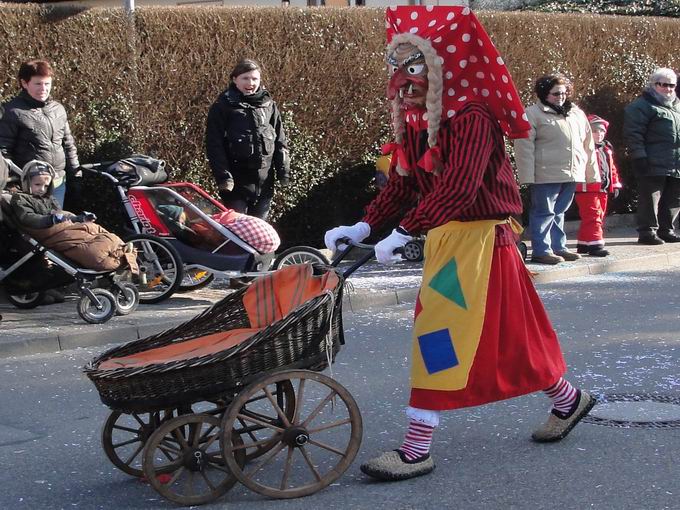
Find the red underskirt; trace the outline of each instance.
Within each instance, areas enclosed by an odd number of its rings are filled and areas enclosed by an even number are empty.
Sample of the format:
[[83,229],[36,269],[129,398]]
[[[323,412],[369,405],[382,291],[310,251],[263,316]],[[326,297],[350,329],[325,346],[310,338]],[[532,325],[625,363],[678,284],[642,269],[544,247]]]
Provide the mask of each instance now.
[[479,405],[506,399],[546,389],[556,382],[566,371],[566,366],[557,337],[543,305],[535,289],[529,273],[514,245],[495,246],[492,262],[485,317],[480,341],[469,376],[466,388],[454,391],[412,389],[409,405],[417,408],[433,410],[448,410]]

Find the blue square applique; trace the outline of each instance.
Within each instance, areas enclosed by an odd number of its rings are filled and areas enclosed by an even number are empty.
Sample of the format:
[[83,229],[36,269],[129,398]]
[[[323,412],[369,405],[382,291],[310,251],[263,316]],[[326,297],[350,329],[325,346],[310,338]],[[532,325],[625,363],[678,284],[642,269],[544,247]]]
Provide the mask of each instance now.
[[448,329],[440,330],[425,334],[418,337],[419,347],[428,373],[431,374],[457,366],[459,363]]

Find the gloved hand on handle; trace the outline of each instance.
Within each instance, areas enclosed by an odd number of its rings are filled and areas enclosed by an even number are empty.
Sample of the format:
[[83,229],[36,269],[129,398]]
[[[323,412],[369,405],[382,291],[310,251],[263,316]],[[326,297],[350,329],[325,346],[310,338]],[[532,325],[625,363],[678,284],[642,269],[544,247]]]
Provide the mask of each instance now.
[[64,214],[60,212],[61,213],[54,213],[50,216],[52,216],[52,221],[53,225],[67,221],[68,219]]
[[339,226],[327,231],[324,237],[324,241],[326,248],[330,250],[334,253],[338,248],[343,249],[347,246],[343,244],[337,245],[337,241],[344,238],[348,238],[353,242],[358,243],[362,241],[370,235],[371,229],[369,224],[364,222],[359,222],[351,226]]
[[394,250],[405,246],[407,242],[411,241],[414,237],[397,231],[400,229],[394,229],[390,235],[375,245],[375,251],[377,262],[384,264],[392,264],[402,259],[401,254],[394,254]]

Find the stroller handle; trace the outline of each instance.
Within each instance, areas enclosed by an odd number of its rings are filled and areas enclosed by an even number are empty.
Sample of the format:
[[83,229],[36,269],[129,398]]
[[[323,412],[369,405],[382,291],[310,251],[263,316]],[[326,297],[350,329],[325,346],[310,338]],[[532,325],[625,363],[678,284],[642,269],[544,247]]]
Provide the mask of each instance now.
[[24,176],[23,175],[23,170],[18,166],[9,158],[4,158],[9,168],[9,170],[13,172],[20,177]]
[[[358,248],[368,250],[367,253],[358,258],[348,269],[343,272],[343,278],[347,278],[359,268],[374,257],[375,253],[375,245],[365,244],[366,243],[355,242],[348,238],[341,238],[336,241],[336,246],[339,248],[331,263],[331,267],[337,267],[342,260],[355,248]],[[403,247],[399,247],[392,252],[396,255],[405,253]],[[340,250],[339,245],[345,245],[345,247]]]

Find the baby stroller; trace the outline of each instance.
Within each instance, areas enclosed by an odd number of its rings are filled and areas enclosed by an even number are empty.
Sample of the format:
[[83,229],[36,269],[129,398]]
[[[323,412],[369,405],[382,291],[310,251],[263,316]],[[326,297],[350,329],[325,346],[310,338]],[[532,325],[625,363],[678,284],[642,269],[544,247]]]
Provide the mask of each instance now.
[[126,315],[131,313],[138,307],[139,295],[135,285],[126,281],[121,273],[114,271],[97,271],[81,268],[65,257],[43,246],[30,236],[19,231],[9,206],[11,194],[3,192],[0,195],[0,282],[10,303],[19,308],[30,309],[40,305],[46,290],[61,287],[75,282],[81,297],[77,305],[78,314],[87,322],[97,324],[107,322],[114,314]]
[[339,478],[357,455],[362,435],[361,413],[351,394],[331,377],[318,373],[331,365],[344,342],[342,323],[342,294],[344,279],[372,256],[372,252],[341,274],[332,267],[313,264],[290,265],[255,280],[250,286],[234,292],[193,319],[173,329],[111,349],[96,358],[83,369],[98,389],[103,403],[113,409],[101,433],[104,451],[113,464],[132,476],[144,476],[156,491],[171,501],[187,506],[211,502],[228,491],[238,481],[266,497],[294,498],[313,494]]
[[[230,210],[198,186],[188,182],[167,183],[168,176],[163,161],[144,156],[133,156],[114,163],[108,162],[84,165],[85,168],[97,173],[115,186],[117,195],[123,205],[130,232],[116,232],[137,248],[139,266],[144,275],[139,288],[141,303],[155,303],[170,297],[174,292],[194,290],[207,285],[219,274],[229,278],[261,275],[272,269],[277,269],[286,265],[307,262],[330,263],[322,253],[311,247],[301,246],[290,248],[277,256],[272,252],[258,249],[244,237],[243,233],[219,223],[216,218]],[[161,211],[168,208],[180,208],[187,219],[184,226]]]

